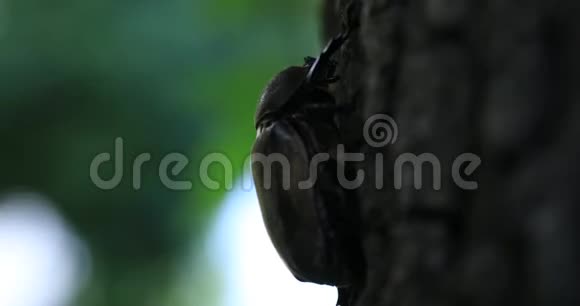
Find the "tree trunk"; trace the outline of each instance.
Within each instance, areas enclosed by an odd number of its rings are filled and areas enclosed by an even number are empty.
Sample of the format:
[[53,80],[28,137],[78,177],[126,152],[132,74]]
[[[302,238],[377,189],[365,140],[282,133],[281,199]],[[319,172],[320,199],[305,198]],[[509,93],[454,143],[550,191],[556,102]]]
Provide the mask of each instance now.
[[[580,247],[579,225],[580,123],[580,21],[577,0],[533,1],[499,0],[479,1],[442,0],[360,0],[360,24],[338,56],[340,80],[333,89],[339,104],[355,103],[356,111],[339,115],[337,120],[348,152],[365,152],[365,162],[350,164],[353,170],[364,170],[364,183],[356,190],[361,223],[360,240],[365,266],[354,306],[423,305],[580,305]],[[326,40],[338,31],[347,0],[328,0],[325,7],[324,30]],[[376,137],[391,138],[389,143],[380,144],[365,138],[365,122],[375,114],[385,114],[394,120],[378,126]],[[481,160],[481,165],[471,169],[457,157]],[[422,166],[413,167],[411,160],[419,161],[424,158]],[[418,173],[422,187],[415,186]]]

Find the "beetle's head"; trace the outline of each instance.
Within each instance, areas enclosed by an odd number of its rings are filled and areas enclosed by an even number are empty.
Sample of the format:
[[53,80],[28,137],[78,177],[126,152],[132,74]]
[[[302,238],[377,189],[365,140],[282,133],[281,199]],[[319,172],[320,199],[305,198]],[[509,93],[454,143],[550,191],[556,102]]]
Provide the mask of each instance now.
[[292,109],[292,106],[296,107],[299,105],[290,105],[293,101],[299,103],[295,98],[301,93],[307,94],[318,89],[325,91],[331,83],[335,82],[338,78],[334,75],[337,63],[327,58],[327,54],[323,54],[318,58],[306,57],[304,60],[304,66],[294,66],[287,68],[276,75],[268,84],[265,88],[259,102],[255,116],[255,125],[256,129],[274,120],[284,112]]
[[288,105],[297,92],[304,84],[309,69],[308,65],[301,67],[294,66],[287,68],[276,75],[268,84],[265,88],[259,102],[255,116],[255,126],[257,128],[276,118],[280,113],[281,110]]

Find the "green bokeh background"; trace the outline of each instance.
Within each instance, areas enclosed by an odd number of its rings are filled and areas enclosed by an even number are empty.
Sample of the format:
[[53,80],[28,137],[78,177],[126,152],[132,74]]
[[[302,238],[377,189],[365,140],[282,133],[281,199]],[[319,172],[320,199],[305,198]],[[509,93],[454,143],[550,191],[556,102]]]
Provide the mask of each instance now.
[[[201,185],[198,173],[199,162],[206,153],[219,152],[228,156],[233,163],[236,177],[241,174],[254,137],[253,114],[257,100],[265,83],[283,67],[301,62],[303,56],[317,53],[319,48],[319,5],[318,1],[216,0],[211,1],[175,0],[156,1],[90,0],[80,1],[0,0],[0,193],[32,191],[44,194],[56,203],[58,210],[90,249],[92,261],[91,276],[74,305],[141,305],[220,305],[220,276],[203,264],[201,242],[226,191],[211,191]],[[119,187],[109,191],[100,190],[90,180],[89,167],[94,157],[101,152],[113,152],[116,137],[124,138],[124,177]],[[188,192],[169,191],[160,181],[157,173],[160,159],[172,152],[184,153],[191,162],[178,179],[192,180],[194,188]],[[144,165],[142,189],[136,192],[132,187],[132,162],[140,153],[151,153],[152,161]],[[223,171],[213,166],[211,176],[223,182]],[[103,178],[112,176],[113,166],[109,165],[100,173]]]

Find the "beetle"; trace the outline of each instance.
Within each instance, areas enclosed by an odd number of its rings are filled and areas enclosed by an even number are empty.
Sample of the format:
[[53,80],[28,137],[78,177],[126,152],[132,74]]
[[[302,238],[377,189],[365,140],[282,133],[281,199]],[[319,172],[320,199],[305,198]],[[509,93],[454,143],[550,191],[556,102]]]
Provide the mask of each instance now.
[[[352,217],[348,207],[348,196],[345,190],[339,186],[336,173],[337,163],[334,150],[339,142],[339,133],[333,117],[338,109],[333,96],[329,90],[329,85],[339,80],[335,73],[337,63],[331,59],[333,54],[340,49],[349,36],[349,30],[331,40],[317,58],[306,57],[304,66],[293,66],[282,71],[268,83],[260,99],[255,116],[257,135],[252,151],[252,172],[264,223],[273,245],[291,272],[298,280],[339,287],[339,304],[346,305],[344,290],[352,285],[356,271],[352,256],[353,230],[350,226]],[[316,181],[312,188],[300,188],[299,183],[310,179],[312,158],[319,153],[327,153],[330,158],[327,162],[319,164],[316,169]],[[286,161],[280,162],[279,157]]]

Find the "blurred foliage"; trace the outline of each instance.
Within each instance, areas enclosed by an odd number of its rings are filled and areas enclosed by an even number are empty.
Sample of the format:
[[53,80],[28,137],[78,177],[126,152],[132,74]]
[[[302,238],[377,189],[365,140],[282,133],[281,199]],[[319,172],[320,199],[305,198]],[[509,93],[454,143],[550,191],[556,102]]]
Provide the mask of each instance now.
[[[196,279],[214,280],[203,267],[188,268],[187,273],[199,273],[191,277],[191,292],[206,292],[207,298],[193,302],[176,295],[183,293],[175,283],[175,275],[183,272],[195,251],[203,232],[224,191],[210,192],[200,185],[198,173],[199,162],[207,152],[225,153],[234,163],[235,175],[241,174],[243,161],[249,152],[254,135],[253,112],[262,87],[271,76],[285,66],[301,62],[302,56],[315,53],[318,48],[316,26],[318,7],[310,0],[276,2],[263,0],[169,1],[69,0],[0,0],[0,134],[2,141],[0,156],[0,191],[33,190],[46,194],[60,205],[59,209],[89,246],[93,262],[91,280],[76,305],[146,305],[213,304],[207,290],[217,290],[220,284],[196,284]],[[124,138],[124,176],[120,187],[110,191],[99,190],[90,180],[89,167],[94,157],[101,152],[114,152],[115,137]],[[192,192],[176,192],[165,189],[157,174],[160,159],[170,152],[180,152],[189,157],[190,163],[179,179],[194,181]],[[153,159],[143,167],[143,188],[137,192],[132,187],[132,162],[140,153],[150,153]],[[104,178],[112,175],[113,164],[109,163],[101,174]],[[212,168],[212,175],[224,177],[221,170]]]

